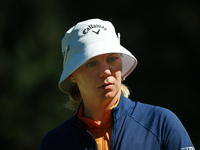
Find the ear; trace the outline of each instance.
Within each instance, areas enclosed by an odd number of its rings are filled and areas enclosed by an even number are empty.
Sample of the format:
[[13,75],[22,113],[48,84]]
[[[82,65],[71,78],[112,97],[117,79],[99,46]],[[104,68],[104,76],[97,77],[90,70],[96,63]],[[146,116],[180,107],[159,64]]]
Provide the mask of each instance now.
[[67,78],[72,82],[76,82],[75,78],[73,74],[72,74]]

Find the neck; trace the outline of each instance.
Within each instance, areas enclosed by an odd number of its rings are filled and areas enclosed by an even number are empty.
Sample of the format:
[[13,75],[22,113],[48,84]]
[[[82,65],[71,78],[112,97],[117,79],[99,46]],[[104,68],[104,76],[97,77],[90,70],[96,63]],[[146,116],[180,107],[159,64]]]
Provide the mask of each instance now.
[[84,106],[83,113],[84,117],[86,117],[93,120],[98,121],[99,123],[103,122],[105,116],[107,112],[111,107],[115,105],[120,95],[120,92],[118,92],[114,98],[108,100],[102,101],[104,100],[97,100],[99,101],[93,100],[93,103],[87,103],[87,100],[85,103],[83,99]]

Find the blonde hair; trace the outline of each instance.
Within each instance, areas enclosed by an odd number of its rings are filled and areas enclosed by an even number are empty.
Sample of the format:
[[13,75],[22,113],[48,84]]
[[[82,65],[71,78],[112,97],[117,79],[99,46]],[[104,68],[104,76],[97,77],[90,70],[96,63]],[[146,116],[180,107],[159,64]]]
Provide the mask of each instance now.
[[[82,98],[78,87],[76,83],[72,82],[68,93],[69,95],[69,101],[67,102],[66,107],[73,111],[73,112],[77,112],[76,111],[82,102]],[[128,98],[130,94],[130,92],[128,88],[125,84],[121,84],[121,89],[124,95],[124,96]]]

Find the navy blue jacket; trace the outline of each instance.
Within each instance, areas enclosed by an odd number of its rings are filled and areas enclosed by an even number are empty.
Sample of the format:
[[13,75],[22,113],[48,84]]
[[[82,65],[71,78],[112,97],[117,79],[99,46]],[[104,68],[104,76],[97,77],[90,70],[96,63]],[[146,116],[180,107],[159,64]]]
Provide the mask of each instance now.
[[[120,101],[118,106],[112,110],[112,115],[113,123],[112,128],[111,149],[114,150],[194,150],[194,148],[187,132],[176,115],[167,109],[159,107],[132,101],[124,97],[123,92],[121,95]],[[98,148],[94,138],[88,131],[84,129],[82,123],[79,119],[77,113],[76,115],[48,133],[44,138],[40,146],[40,150],[97,150]]]

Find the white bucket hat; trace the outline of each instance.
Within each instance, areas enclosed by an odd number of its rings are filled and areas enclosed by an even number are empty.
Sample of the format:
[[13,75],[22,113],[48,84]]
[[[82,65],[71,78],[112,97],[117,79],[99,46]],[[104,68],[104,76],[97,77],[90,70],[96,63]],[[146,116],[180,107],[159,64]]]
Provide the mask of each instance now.
[[96,56],[108,53],[121,53],[122,55],[122,78],[125,78],[133,71],[137,64],[137,61],[135,57],[126,49],[122,46],[121,46],[118,38],[115,32],[115,30],[111,22],[98,19],[91,19],[79,23],[70,29],[65,33],[65,35],[62,40],[62,52],[64,60],[63,63],[63,71],[60,78],[59,84],[59,88],[65,93],[66,93],[70,90],[69,89],[71,82],[68,78],[74,71],[87,61],[92,58]]

